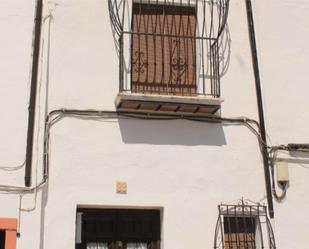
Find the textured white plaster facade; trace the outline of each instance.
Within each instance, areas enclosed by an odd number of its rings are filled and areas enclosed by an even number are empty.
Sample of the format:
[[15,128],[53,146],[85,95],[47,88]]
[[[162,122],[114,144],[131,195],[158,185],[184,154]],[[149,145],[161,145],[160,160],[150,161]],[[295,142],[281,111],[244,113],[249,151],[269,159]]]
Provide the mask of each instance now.
[[[197,247],[213,248],[216,221],[218,217],[217,205],[244,198],[267,205],[262,156],[256,136],[245,126],[214,123],[203,123],[183,120],[161,121],[118,118],[100,120],[65,117],[50,128],[50,164],[48,184],[34,194],[0,193],[0,217],[18,218],[20,236],[17,240],[17,249],[32,249],[75,248],[75,218],[77,205],[87,205],[98,207],[162,208],[163,212],[161,239],[163,249],[177,248],[181,249]],[[113,39],[106,0],[44,0],[44,6],[38,92],[32,179],[33,186],[42,179],[43,154],[44,116],[54,109],[93,109],[115,111],[114,100],[118,92],[118,60]],[[272,145],[309,142],[308,82],[307,71],[309,55],[309,1],[260,0],[253,2],[258,54],[259,58],[266,127]],[[0,154],[0,166],[13,167],[22,164],[25,158],[29,92],[35,0],[0,0],[0,52],[0,101],[1,105]],[[227,69],[221,79],[222,102],[221,117],[235,117],[244,116],[258,120],[258,115],[245,6],[245,1],[235,0],[230,2],[228,21],[230,40],[230,58]],[[289,161],[290,184],[286,199],[281,203],[274,202],[275,217],[271,220],[274,231],[277,247],[281,249],[308,249],[309,169],[308,155],[294,156],[287,154],[278,154]],[[13,170],[0,169],[0,185],[24,186],[24,167]],[[116,194],[115,184],[120,180],[126,181],[128,185],[127,194]],[[30,210],[18,212],[20,208]]]

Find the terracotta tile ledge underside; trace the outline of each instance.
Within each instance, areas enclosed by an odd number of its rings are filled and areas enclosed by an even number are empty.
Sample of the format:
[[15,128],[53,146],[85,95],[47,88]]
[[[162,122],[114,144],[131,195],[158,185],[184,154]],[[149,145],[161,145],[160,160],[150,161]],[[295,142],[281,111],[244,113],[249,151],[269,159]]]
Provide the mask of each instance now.
[[130,111],[143,112],[148,111],[162,113],[174,113],[207,114],[215,114],[220,108],[221,104],[223,101],[222,99],[218,98],[203,96],[187,96],[165,95],[157,95],[153,94],[149,95],[145,94],[119,93],[115,100],[115,105],[117,110],[121,111],[130,110]]

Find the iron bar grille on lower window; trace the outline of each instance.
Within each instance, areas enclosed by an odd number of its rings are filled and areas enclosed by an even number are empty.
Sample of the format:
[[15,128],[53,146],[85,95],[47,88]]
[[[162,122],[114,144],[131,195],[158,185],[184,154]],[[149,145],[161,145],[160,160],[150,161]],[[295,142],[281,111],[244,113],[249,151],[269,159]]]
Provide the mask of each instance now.
[[265,206],[259,204],[253,205],[249,204],[242,200],[239,204],[233,205],[229,204],[227,205],[223,204],[218,206],[219,212],[215,233],[214,248],[217,249],[259,249],[265,248],[274,249],[276,248],[274,236],[270,221],[267,216],[267,210]]
[[108,0],[110,16],[114,38],[119,56],[119,92],[127,91],[134,93],[189,96],[206,95],[214,97],[220,97],[220,63],[222,59],[222,53],[221,48],[227,46],[220,39],[225,28],[229,0]]
[[235,216],[225,216],[224,219],[224,248],[231,249],[236,249],[240,248],[245,249],[252,249],[256,248],[255,238],[256,234],[256,218],[254,217],[249,217],[241,216],[243,217]]

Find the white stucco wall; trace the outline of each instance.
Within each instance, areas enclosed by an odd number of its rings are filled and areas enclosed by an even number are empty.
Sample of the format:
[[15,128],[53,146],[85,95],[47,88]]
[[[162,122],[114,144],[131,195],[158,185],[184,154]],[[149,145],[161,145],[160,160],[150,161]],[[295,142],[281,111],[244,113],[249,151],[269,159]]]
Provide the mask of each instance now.
[[[22,196],[22,208],[36,208],[30,212],[20,212],[20,237],[17,241],[17,249],[32,248],[48,249],[57,248],[75,248],[75,215],[77,205],[129,207],[154,207],[163,208],[162,248],[187,248],[202,245],[206,248],[212,248],[216,220],[218,216],[217,204],[227,203],[242,197],[266,204],[263,165],[256,137],[245,127],[178,120],[164,121],[125,119],[89,120],[65,117],[51,128],[50,174],[48,186],[38,193]],[[114,110],[114,99],[118,90],[118,61],[112,36],[106,0],[59,0],[51,2],[45,1],[42,45],[43,49],[39,79],[38,115],[37,119],[33,173],[33,182],[41,180],[42,150],[43,119],[47,102],[49,111],[61,108]],[[306,62],[308,58],[308,19],[306,15],[309,5],[306,1],[271,1],[261,0],[253,3],[263,91],[267,131],[274,145],[291,142],[309,142],[307,130],[309,120],[307,91]],[[27,107],[29,91],[29,75],[31,60],[34,1],[3,0],[0,4],[0,28],[5,35],[0,40],[1,55],[0,68],[2,119],[0,134],[0,166],[12,166],[20,164],[24,160],[27,122]],[[244,1],[230,1],[228,25],[231,42],[228,68],[222,79],[222,116],[227,117],[247,116],[257,120],[256,99]],[[306,248],[306,231],[309,224],[306,214],[309,204],[306,194],[308,187],[308,158],[289,158],[290,186],[286,200],[282,204],[275,203],[275,219],[272,221],[278,249]],[[0,217],[19,217],[19,194],[1,194]],[[23,185],[24,168],[14,171],[0,171],[0,184]],[[115,194],[115,185],[117,180],[125,180],[129,187],[126,195]]]
[[[308,133],[307,129],[309,121],[308,105],[309,101],[306,93],[308,88],[307,79],[308,56],[309,46],[308,47],[309,33],[308,16],[306,13],[309,7],[309,3],[305,1],[273,1],[265,3],[264,1],[256,1],[255,6],[256,25],[258,41],[265,104],[267,128],[274,144],[285,144],[291,142],[308,143]],[[280,248],[307,248],[306,241],[306,228],[309,224],[308,217],[305,213],[309,206],[308,192],[308,155],[298,153],[289,159],[290,186],[286,200],[281,204],[275,204],[275,227],[277,243]],[[290,156],[282,153],[278,156],[285,158]]]

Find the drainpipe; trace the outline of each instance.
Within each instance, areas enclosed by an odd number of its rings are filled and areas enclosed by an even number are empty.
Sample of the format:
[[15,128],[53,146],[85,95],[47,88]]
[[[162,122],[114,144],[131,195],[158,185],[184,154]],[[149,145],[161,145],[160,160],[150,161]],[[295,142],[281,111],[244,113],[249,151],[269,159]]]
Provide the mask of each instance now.
[[246,0],[246,6],[248,26],[248,30],[250,42],[252,59],[252,63],[254,72],[256,91],[258,109],[260,129],[261,134],[261,138],[264,144],[262,146],[262,150],[264,169],[264,173],[266,188],[269,215],[272,219],[274,216],[274,212],[272,195],[271,186],[269,160],[269,156],[267,148],[266,133],[265,128],[264,115],[261,88],[259,69],[257,51],[255,34],[253,16],[253,12],[252,7],[251,0]]
[[35,25],[34,30],[33,53],[31,79],[30,96],[28,110],[28,123],[26,153],[25,176],[25,185],[29,188],[31,185],[31,174],[32,168],[33,146],[34,133],[35,121],[35,111],[37,92],[38,70],[39,64],[40,44],[41,32],[42,14],[43,0],[37,0],[36,4]]

